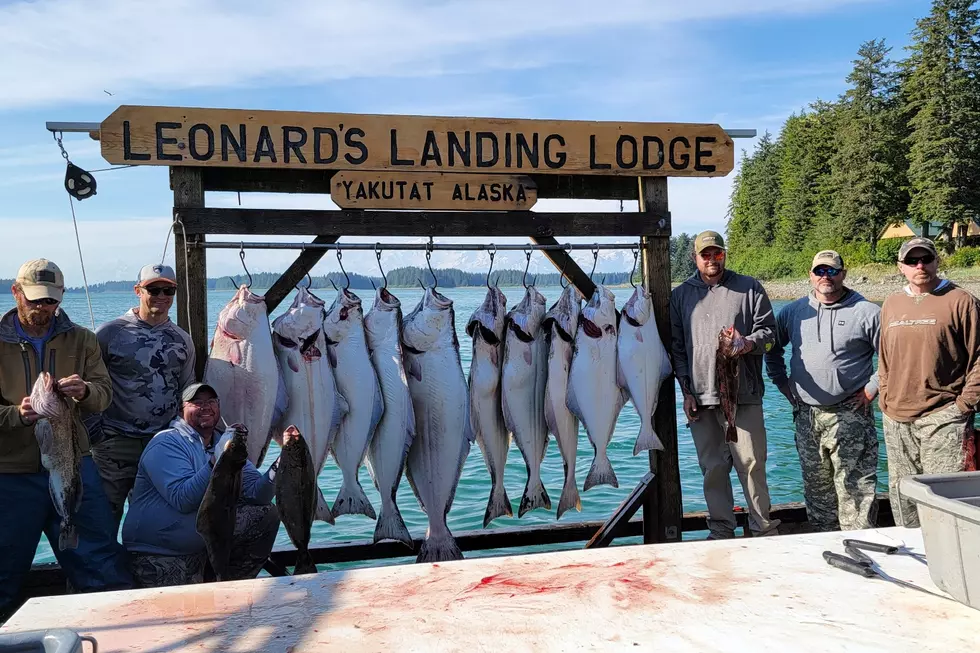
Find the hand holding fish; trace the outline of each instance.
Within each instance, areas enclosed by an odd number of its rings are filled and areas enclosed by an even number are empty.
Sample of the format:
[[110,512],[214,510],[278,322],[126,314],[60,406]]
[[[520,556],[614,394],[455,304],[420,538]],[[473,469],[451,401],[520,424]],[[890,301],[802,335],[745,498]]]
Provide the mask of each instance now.
[[58,388],[61,393],[70,398],[81,400],[85,398],[90,391],[87,383],[77,374],[58,380]]
[[30,397],[28,396],[23,398],[19,407],[19,412],[22,420],[25,424],[29,425],[33,424],[41,417],[32,409],[31,404]]
[[754,349],[754,342],[746,338],[739,333],[738,330],[732,327],[732,335],[730,349],[730,355],[733,357],[744,355],[750,352]]

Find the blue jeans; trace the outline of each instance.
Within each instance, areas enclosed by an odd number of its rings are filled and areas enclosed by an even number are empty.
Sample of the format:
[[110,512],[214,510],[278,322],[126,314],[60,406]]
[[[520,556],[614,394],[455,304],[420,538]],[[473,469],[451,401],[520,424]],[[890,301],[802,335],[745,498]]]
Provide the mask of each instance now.
[[96,467],[90,456],[84,456],[81,463],[82,499],[74,521],[79,535],[77,548],[59,551],[57,545],[60,532],[60,519],[49,495],[47,471],[30,474],[0,474],[0,617],[14,608],[24,579],[31,567],[42,531],[46,536],[58,561],[74,590],[79,592],[130,589],[133,585],[124,549],[118,542],[113,527],[115,522]]

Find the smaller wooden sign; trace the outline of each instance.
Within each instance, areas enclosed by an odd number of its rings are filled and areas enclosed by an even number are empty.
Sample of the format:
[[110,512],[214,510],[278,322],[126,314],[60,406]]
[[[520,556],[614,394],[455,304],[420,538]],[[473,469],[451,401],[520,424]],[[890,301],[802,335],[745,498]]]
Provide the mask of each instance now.
[[335,174],[332,179],[331,199],[341,208],[362,209],[485,210],[527,210],[535,204],[537,199],[537,186],[528,176],[491,174],[483,175],[432,172],[428,173],[343,171]]

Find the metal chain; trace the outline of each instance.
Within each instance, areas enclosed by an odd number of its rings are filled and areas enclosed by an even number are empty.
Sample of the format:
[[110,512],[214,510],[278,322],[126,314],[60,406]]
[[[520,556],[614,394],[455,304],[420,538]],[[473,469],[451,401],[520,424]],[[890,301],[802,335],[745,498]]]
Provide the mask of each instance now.
[[62,142],[63,134],[62,132],[53,132],[53,136],[56,142],[60,149],[62,155],[66,162],[70,163],[69,156]]

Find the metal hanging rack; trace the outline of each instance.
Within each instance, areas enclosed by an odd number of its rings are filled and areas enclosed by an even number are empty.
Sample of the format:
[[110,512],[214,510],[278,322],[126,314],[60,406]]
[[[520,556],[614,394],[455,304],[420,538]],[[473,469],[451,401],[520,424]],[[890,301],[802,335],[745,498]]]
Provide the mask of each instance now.
[[206,249],[264,249],[327,250],[351,250],[380,251],[389,250],[426,251],[441,250],[460,251],[543,250],[587,250],[636,249],[640,246],[640,242],[599,243],[509,244],[431,243],[391,243],[387,244],[375,243],[302,243],[206,241],[202,242],[188,242],[186,247]]

